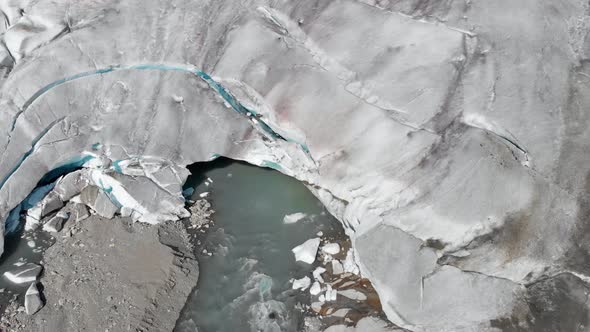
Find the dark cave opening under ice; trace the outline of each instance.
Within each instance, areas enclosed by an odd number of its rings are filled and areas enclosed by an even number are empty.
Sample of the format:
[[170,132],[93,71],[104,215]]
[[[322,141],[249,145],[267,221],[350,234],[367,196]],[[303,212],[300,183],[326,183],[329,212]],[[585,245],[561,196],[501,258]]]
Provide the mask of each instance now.
[[[249,329],[253,331],[302,331],[304,327],[304,317],[310,314],[310,305],[313,300],[307,289],[301,290],[292,289],[293,280],[312,275],[312,271],[322,264],[317,259],[312,265],[296,261],[291,249],[312,238],[321,237],[325,240],[350,244],[340,222],[330,214],[319,200],[300,182],[271,168],[258,167],[247,163],[220,157],[212,161],[196,163],[188,167],[191,174],[184,186],[188,200],[197,200],[205,193],[215,212],[212,217],[213,222],[206,231],[191,231],[200,270],[198,283],[186,303],[177,322],[175,331],[230,331]],[[11,232],[7,232],[5,252],[0,261],[0,273],[6,272],[20,262],[42,263],[44,250],[56,242],[52,235],[41,230],[23,231],[24,219],[22,213],[42,199],[59,177],[80,168],[81,163],[73,163],[74,167],[59,168],[48,173],[29,196],[14,211],[18,217],[9,220]],[[11,283],[0,277],[0,289],[5,288],[0,294],[0,304],[3,309],[15,295],[23,295],[27,287]],[[368,314],[384,317],[376,293],[373,289],[376,307],[357,306],[353,315],[358,318]],[[297,213],[305,217],[294,223],[284,223],[284,216]],[[355,308],[355,301],[348,301],[347,306]],[[362,281],[365,288],[368,281]]]

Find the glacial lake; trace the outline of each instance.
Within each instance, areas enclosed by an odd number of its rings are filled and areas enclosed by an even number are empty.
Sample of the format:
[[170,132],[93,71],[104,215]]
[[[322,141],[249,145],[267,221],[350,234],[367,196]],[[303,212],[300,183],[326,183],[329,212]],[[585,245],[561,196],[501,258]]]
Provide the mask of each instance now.
[[[199,332],[270,331],[301,331],[303,327],[303,315],[297,307],[298,303],[309,303],[309,293],[291,289],[290,279],[298,279],[310,274],[315,266],[295,261],[291,249],[322,232],[326,235],[337,238],[345,237],[340,224],[309,191],[303,184],[276,171],[222,159],[211,162],[193,165],[189,168],[192,174],[186,186],[195,188],[193,199],[198,199],[201,193],[206,192],[215,212],[213,216],[214,225],[199,237],[201,244],[198,248],[200,274],[197,287],[190,296],[177,323],[176,332],[193,332],[197,327]],[[308,216],[293,225],[282,222],[285,215],[299,212],[304,213]],[[205,184],[207,177],[213,181],[209,186]]]

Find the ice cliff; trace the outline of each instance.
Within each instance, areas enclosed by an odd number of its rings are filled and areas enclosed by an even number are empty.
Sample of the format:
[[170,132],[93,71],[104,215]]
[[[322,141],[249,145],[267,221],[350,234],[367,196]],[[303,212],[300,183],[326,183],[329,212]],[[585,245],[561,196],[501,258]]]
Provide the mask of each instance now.
[[[589,63],[590,47],[588,5],[581,1],[495,0],[440,1],[418,0],[245,1],[59,0],[48,2],[4,0],[0,4],[3,21],[0,56],[3,75],[0,84],[0,217],[12,228],[20,214],[47,206],[47,200],[88,199],[114,205],[113,211],[128,214],[140,221],[155,222],[187,216],[181,189],[187,176],[186,165],[223,156],[277,169],[304,182],[345,226],[354,243],[356,262],[378,291],[388,318],[395,324],[414,331],[482,331],[535,325],[544,319],[538,309],[550,300],[574,301],[581,318],[590,315],[586,301],[567,295],[586,285],[590,274],[588,232],[590,166]],[[550,286],[560,281],[559,292]]]

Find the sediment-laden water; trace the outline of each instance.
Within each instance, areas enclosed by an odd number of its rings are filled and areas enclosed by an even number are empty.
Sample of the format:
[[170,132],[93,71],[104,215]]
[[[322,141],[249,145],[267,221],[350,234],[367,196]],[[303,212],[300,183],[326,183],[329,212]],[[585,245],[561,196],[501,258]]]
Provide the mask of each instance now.
[[[176,332],[194,331],[196,326],[200,332],[229,331],[301,331],[303,322],[301,311],[297,309],[297,304],[309,302],[309,295],[300,291],[292,290],[290,280],[310,274],[314,267],[304,263],[296,262],[291,249],[322,232],[327,235],[344,237],[341,226],[303,184],[276,171],[224,160],[220,160],[210,163],[197,165],[190,170],[194,174],[186,185],[195,187],[194,199],[204,192],[208,192],[215,213],[213,217],[214,225],[203,234],[199,248],[200,274],[197,288],[190,297],[177,324]],[[293,225],[282,222],[285,215],[299,212],[304,213],[308,216]],[[207,178],[213,182],[206,186]]]

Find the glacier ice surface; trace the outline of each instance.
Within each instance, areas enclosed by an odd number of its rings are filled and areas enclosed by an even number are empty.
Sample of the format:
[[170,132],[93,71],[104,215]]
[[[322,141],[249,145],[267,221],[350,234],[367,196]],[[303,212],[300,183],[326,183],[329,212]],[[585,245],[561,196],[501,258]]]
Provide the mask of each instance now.
[[[590,276],[588,228],[590,118],[588,114],[590,80],[587,4],[582,1],[552,3],[508,0],[467,2],[340,0],[317,3],[257,0],[243,4],[236,1],[158,2],[154,0],[57,2],[7,1],[0,4],[6,20],[0,47],[0,190],[0,212],[5,234],[15,230],[25,210],[31,225],[74,193],[97,187],[96,211],[108,215],[124,211],[138,221],[154,223],[186,216],[182,186],[186,178],[186,165],[223,156],[278,170],[303,182],[345,226],[354,246],[342,263],[345,271],[359,271],[373,282],[391,322],[415,331],[492,330],[497,322],[515,321],[535,327],[528,315],[538,315],[529,302],[535,283],[567,274],[584,281]],[[66,185],[68,174],[83,169],[92,174],[85,183]]]

